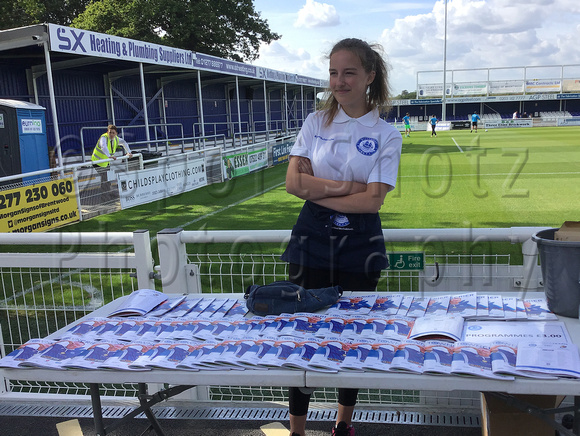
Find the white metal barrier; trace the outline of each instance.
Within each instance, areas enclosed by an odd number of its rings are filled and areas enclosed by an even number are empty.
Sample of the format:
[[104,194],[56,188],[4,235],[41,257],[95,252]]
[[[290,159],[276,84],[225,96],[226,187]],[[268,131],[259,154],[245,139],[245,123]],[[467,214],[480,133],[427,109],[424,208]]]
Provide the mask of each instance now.
[[[522,245],[523,265],[509,265],[509,259],[503,259],[495,255],[479,255],[480,259],[476,264],[463,262],[468,255],[463,256],[462,262],[453,262],[461,257],[457,255],[433,256],[426,268],[417,275],[418,283],[412,290],[419,292],[444,289],[450,292],[499,289],[507,291],[530,291],[542,288],[540,268],[537,263],[537,246],[531,239],[532,234],[547,227],[512,227],[512,228],[416,229],[384,229],[383,234],[388,243],[402,242],[419,243],[425,245],[446,242],[461,242],[473,244],[486,244],[492,242],[508,242]],[[219,255],[208,255],[203,261],[200,255],[197,261],[191,261],[187,253],[186,244],[208,244],[229,243],[233,249],[228,252],[239,253],[237,248],[249,244],[269,243],[284,246],[290,238],[290,230],[232,230],[210,231],[184,231],[180,229],[167,229],[158,233],[158,247],[161,261],[159,267],[163,289],[168,292],[196,293],[209,290],[202,287],[203,267],[209,272],[208,265],[219,261],[209,259]],[[277,257],[267,254],[258,256],[263,260],[267,258],[273,266],[266,276],[271,279],[287,275],[285,269],[275,269],[276,265],[285,266]],[[263,280],[265,270],[256,270],[256,261],[246,261],[247,271],[241,270],[236,274],[241,277],[245,275],[252,279]],[[229,280],[229,287],[209,291],[214,292],[240,292],[244,289],[231,287],[240,280]],[[223,286],[224,268],[218,272]],[[232,263],[221,260],[221,264]],[[231,254],[221,256],[231,258]],[[389,272],[385,271],[383,275],[388,276]]]
[[[71,323],[108,302],[142,288],[155,288],[153,259],[149,231],[139,229],[135,232],[51,233],[0,234],[0,246],[11,251],[0,253],[0,319],[2,335],[1,351],[3,356],[31,338],[41,338]],[[36,392],[50,390],[45,386],[25,384],[4,380],[1,390],[15,392]],[[28,252],[27,246],[43,247],[42,253]],[[70,386],[57,389],[58,393],[70,393]]]

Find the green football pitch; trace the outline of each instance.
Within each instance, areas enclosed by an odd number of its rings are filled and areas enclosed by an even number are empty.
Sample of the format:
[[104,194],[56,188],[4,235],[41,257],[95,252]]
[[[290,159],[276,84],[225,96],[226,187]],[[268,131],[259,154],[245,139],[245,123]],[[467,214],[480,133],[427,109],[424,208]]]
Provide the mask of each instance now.
[[[478,134],[467,130],[441,131],[436,138],[425,131],[412,132],[411,137],[403,137],[403,149],[397,187],[387,197],[380,213],[384,228],[500,228],[518,226],[543,226],[558,227],[566,220],[580,220],[580,127],[544,128],[480,129]],[[291,229],[303,202],[286,193],[284,186],[286,165],[279,165],[272,168],[145,205],[98,217],[56,231],[131,231],[147,228],[152,236],[164,228],[180,228],[191,230]],[[499,250],[518,254],[521,249],[504,244]],[[459,243],[453,250],[466,251]]]
[[[467,130],[441,131],[436,138],[424,131],[412,132],[411,137],[403,137],[403,149],[397,187],[386,198],[381,213],[384,228],[461,228],[531,226],[558,226],[565,220],[580,220],[580,127],[534,128],[480,130],[476,134]],[[130,231],[146,227],[153,235],[161,229],[181,227],[187,230],[212,229],[291,229],[303,201],[286,193],[284,187],[286,164],[272,168],[145,205],[94,218],[88,221],[71,225],[57,231]]]
[[[403,150],[397,187],[387,197],[381,213],[384,228],[410,229],[417,228],[499,228],[525,226],[541,226],[558,227],[566,220],[580,220],[580,127],[488,130],[470,134],[469,130],[439,132],[437,137],[431,137],[429,131],[414,132],[403,140]],[[163,200],[102,216],[54,230],[58,232],[131,232],[141,229],[149,230],[152,241],[152,252],[158,265],[156,234],[165,228],[182,228],[186,230],[236,230],[243,236],[244,229],[291,229],[302,206],[302,201],[286,193],[284,185],[286,165],[282,164],[223,183],[212,185]],[[387,251],[409,250],[425,252],[431,263],[433,256],[450,255],[471,263],[494,263],[494,254],[514,265],[522,263],[521,245],[504,242],[449,242],[444,240],[430,243],[387,243]],[[229,253],[278,255],[284,250],[282,245],[247,242],[243,246],[228,244],[188,244],[187,253],[205,255]],[[59,252],[118,251],[124,248],[117,245],[105,246],[84,245],[80,246],[21,246],[19,252]],[[15,247],[4,245],[0,250],[13,251]],[[27,278],[22,286],[30,287]]]

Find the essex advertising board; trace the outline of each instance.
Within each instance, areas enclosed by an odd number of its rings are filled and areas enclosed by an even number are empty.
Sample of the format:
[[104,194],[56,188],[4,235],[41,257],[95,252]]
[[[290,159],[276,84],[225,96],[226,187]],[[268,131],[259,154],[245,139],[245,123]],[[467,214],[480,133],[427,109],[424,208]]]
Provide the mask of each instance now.
[[268,154],[266,147],[259,149],[246,152],[241,152],[222,156],[223,162],[223,168],[225,179],[232,179],[239,176],[244,175],[256,170],[267,167],[268,161]]

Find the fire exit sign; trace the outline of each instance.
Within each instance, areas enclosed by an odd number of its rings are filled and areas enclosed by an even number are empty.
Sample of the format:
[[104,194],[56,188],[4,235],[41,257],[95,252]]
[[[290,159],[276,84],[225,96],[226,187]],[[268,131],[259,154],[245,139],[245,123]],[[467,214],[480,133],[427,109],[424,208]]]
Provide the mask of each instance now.
[[425,257],[424,252],[389,252],[387,254],[389,262],[388,270],[395,271],[406,271],[423,270],[425,263],[424,261]]

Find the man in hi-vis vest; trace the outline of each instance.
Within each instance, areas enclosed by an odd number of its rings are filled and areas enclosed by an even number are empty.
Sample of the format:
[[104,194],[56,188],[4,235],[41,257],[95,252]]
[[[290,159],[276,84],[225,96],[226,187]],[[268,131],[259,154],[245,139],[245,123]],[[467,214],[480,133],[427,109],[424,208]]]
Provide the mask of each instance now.
[[123,147],[128,157],[132,158],[132,153],[126,141],[118,136],[117,127],[114,125],[109,125],[106,132],[99,139],[94,149],[91,160],[95,169],[100,176],[102,184],[107,181],[107,173],[110,162],[105,162],[93,163],[97,161],[110,158],[116,161],[115,153],[119,145]]

